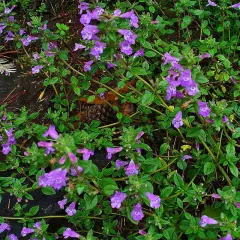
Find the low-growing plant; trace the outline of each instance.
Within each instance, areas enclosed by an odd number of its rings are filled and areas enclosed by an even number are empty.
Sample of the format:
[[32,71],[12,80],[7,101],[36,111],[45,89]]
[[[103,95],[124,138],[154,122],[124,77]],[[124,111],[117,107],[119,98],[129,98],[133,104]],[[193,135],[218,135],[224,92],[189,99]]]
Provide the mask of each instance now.
[[[10,173],[0,179],[0,193],[16,197],[14,216],[0,216],[0,232],[7,232],[6,239],[18,239],[11,231],[11,221],[22,223],[21,236],[33,239],[55,239],[59,236],[82,239],[169,239],[240,239],[239,217],[240,199],[239,182],[240,115],[239,98],[240,94],[239,59],[239,15],[240,4],[227,0],[217,2],[184,0],[158,2],[141,0],[137,1],[105,1],[79,2],[74,9],[68,9],[68,22],[64,13],[58,21],[43,20],[46,9],[44,4],[36,11],[31,11],[22,18],[20,12],[30,6],[31,0],[22,5],[20,1],[14,0],[0,4],[1,13],[0,33],[6,45],[23,52],[15,61],[26,68],[31,66],[31,73],[43,82],[43,90],[38,98],[41,102],[49,88],[56,94],[51,100],[51,106],[43,118],[45,124],[38,122],[39,113],[23,107],[20,113],[9,112],[2,101],[0,112],[2,159],[0,163],[0,171]],[[37,190],[46,195],[62,194],[62,199],[58,201],[59,215],[41,215],[39,205],[29,207],[29,203],[34,201],[33,194]],[[81,111],[78,104],[98,109],[110,107],[115,121],[107,124],[96,119],[101,113]],[[49,219],[67,219],[56,232],[50,232]]]

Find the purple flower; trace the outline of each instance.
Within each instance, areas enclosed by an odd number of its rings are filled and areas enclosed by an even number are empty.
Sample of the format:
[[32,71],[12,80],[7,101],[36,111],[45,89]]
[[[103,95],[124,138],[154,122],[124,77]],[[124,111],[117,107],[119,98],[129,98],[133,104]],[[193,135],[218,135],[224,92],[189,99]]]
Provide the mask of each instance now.
[[141,235],[146,235],[147,233],[143,230],[139,230],[138,234],[139,233]]
[[125,172],[127,176],[136,175],[138,174],[139,165],[138,167],[137,163],[136,165],[132,159],[127,167],[125,167]]
[[61,165],[65,163],[66,159],[66,156],[64,154],[59,160],[59,164]]
[[160,206],[161,201],[160,197],[149,192],[146,192],[146,195],[150,202],[150,207],[156,209],[158,209]]
[[76,50],[87,48],[85,46],[81,44],[75,43],[75,47],[73,51],[78,51]]
[[205,54],[201,54],[199,57],[202,59],[209,58],[212,56],[208,53],[203,53]]
[[142,132],[141,130],[136,137],[137,138],[135,138],[138,143],[140,143],[140,139],[144,134],[143,130]]
[[77,151],[78,153],[82,153],[83,155],[83,160],[85,161],[89,160],[90,156],[95,154],[94,153],[93,151],[86,148],[82,148],[84,149],[78,149]]
[[121,168],[119,167],[123,167],[128,165],[128,162],[127,161],[117,160],[116,159],[115,165],[117,170]]
[[14,16],[9,16],[8,19],[11,23],[12,22],[14,21]]
[[144,56],[144,49],[141,49],[139,50],[135,53],[133,57],[134,59],[138,57]]
[[63,235],[65,239],[70,237],[74,238],[78,238],[81,236],[79,234],[69,228],[67,228],[63,233]]
[[120,42],[119,46],[120,46],[122,54],[123,53],[124,53],[129,56],[130,55],[132,54],[133,50],[131,47],[131,44],[127,41],[123,41],[125,42]]
[[236,84],[237,82],[231,75],[230,78],[232,82],[232,83]]
[[8,235],[8,239],[11,240],[18,240],[17,236],[13,234],[9,234],[11,235]]
[[51,186],[56,190],[58,190],[62,188],[64,186],[66,186],[67,176],[66,178],[67,172],[67,171],[68,170],[59,168],[54,170],[53,170],[50,172],[43,175],[39,177],[38,182],[38,186],[42,187]]
[[199,223],[201,227],[204,227],[208,225],[217,224],[217,221],[216,220],[205,215],[203,215],[200,220],[200,223]]
[[[70,170],[70,173],[72,176],[77,176],[78,175],[78,172],[80,173],[83,172],[83,168],[79,166],[77,167],[77,171],[76,170],[73,166]],[[79,171],[77,172],[77,171]]]
[[14,39],[14,34],[10,31],[7,32],[6,41],[10,41]]
[[173,126],[178,129],[179,128],[183,125],[182,117],[182,113],[180,110],[176,115],[172,121]]
[[22,43],[24,46],[28,46],[30,43],[30,42],[39,39],[37,37],[29,35],[30,36],[26,36],[28,37],[26,38],[21,39]]
[[5,232],[3,231],[8,230],[9,232],[10,228],[10,225],[6,223],[1,223],[0,228],[0,233]]
[[127,41],[131,44],[134,44],[135,42],[136,37],[137,39],[137,35],[130,31],[131,30],[119,29],[118,32],[122,35],[124,36],[125,41]]
[[143,211],[142,213],[142,208],[141,203],[137,203],[134,207],[135,208],[131,211],[131,215],[134,221],[140,221],[144,216]]
[[240,208],[240,203],[236,202],[234,202],[234,205],[238,208]]
[[5,14],[10,14],[15,7],[15,5],[14,5],[10,8],[5,8],[4,13]]
[[177,91],[175,86],[169,85],[166,90],[166,94],[167,92],[166,96],[166,100],[169,100],[167,101],[171,100],[171,98],[176,96],[176,93]]
[[208,106],[208,104],[206,102],[198,101],[198,114],[205,118],[205,117],[209,117],[210,115],[211,110],[210,109]]
[[55,42],[49,42],[48,45],[48,49],[49,51],[54,49],[57,48],[57,43]]
[[107,159],[111,159],[112,158],[112,154],[115,154],[121,152],[123,148],[122,147],[114,148],[107,147],[106,149],[107,151]]
[[99,30],[97,26],[93,25],[86,25],[81,32],[82,38],[86,40],[92,40],[95,35],[96,34],[100,31]]
[[98,41],[96,41],[95,44],[95,46],[91,49],[90,54],[94,56],[95,56],[95,58],[99,60],[100,59],[100,55],[102,54],[104,49],[106,48],[106,44]]
[[137,28],[139,27],[138,22],[138,18],[135,14],[133,10],[130,11],[120,15],[120,18],[123,18],[130,19],[130,25],[136,28]]
[[191,75],[191,70],[189,69],[184,70],[186,71],[181,72],[180,77],[179,76],[178,81],[180,81],[180,85],[184,87],[190,86],[194,83],[193,82]]
[[11,152],[12,149],[11,148],[9,143],[4,143],[6,144],[2,144],[2,152],[5,156],[6,155],[10,152]]
[[224,237],[219,239],[220,240],[232,240],[233,239],[231,235],[232,234],[228,234]]
[[110,69],[116,66],[116,65],[108,61],[107,64],[107,69]]
[[115,15],[115,17],[120,15],[121,14],[121,10],[117,9],[116,9],[113,14],[114,17]]
[[216,7],[218,5],[210,0],[208,0],[208,4],[205,6],[212,6]]
[[126,199],[127,195],[127,194],[122,192],[117,191],[110,197],[111,203],[111,207],[113,208],[117,208],[118,210],[121,206],[121,203]]
[[2,34],[4,28],[6,28],[6,26],[2,23],[0,23],[0,34]]
[[41,229],[41,222],[39,221],[37,222],[32,226],[39,230]]
[[179,61],[179,59],[171,55],[167,52],[166,52],[163,57],[164,62],[163,65],[167,65],[165,64],[170,63],[172,65],[174,63],[178,63]]
[[84,71],[87,72],[91,70],[91,65],[93,64],[93,60],[91,60],[89,61],[84,63]]
[[47,155],[54,152],[55,150],[53,147],[53,143],[51,142],[47,142],[42,141],[38,142],[38,144],[39,147],[44,147],[45,148],[45,152]]
[[91,14],[91,18],[94,19],[99,20],[99,17],[104,13],[104,9],[98,6],[99,7],[97,7],[93,10]]
[[55,140],[59,138],[59,135],[57,131],[56,130],[55,126],[54,125],[50,125],[49,129],[43,134],[43,137],[48,137],[49,135],[52,139],[56,139]]
[[240,8],[240,2],[231,6],[233,8]]
[[196,82],[193,81],[192,85],[186,87],[187,94],[191,96],[195,96],[199,91],[198,87]]
[[58,201],[58,206],[59,204],[60,209],[64,209],[65,204],[67,203],[67,199],[66,198],[60,201]]
[[80,2],[78,6],[78,7],[80,10],[79,14],[82,14],[83,11],[88,10],[89,6],[89,3],[84,2]]
[[38,30],[45,30],[43,31],[47,30],[47,24],[44,24],[42,27],[38,27]]
[[75,208],[76,204],[77,203],[73,202],[69,205],[69,207],[65,209],[67,210],[65,210],[68,216],[74,216],[72,215],[76,214],[76,209]]
[[213,193],[211,196],[212,198],[217,199],[221,199],[221,196],[219,194]]
[[71,152],[67,154],[69,155],[68,156],[72,163],[76,163],[77,161],[77,157]]
[[30,228],[23,227],[23,230],[22,228],[21,234],[23,237],[34,232],[34,229]]
[[192,159],[192,156],[190,155],[184,155],[182,159],[184,161],[188,159]]
[[90,23],[92,19],[92,15],[88,10],[86,14],[82,14],[80,18],[80,23],[84,25],[86,25]]
[[227,116],[225,116],[222,118],[222,122],[227,124],[228,126],[230,124],[229,120]]
[[40,72],[40,70],[44,67],[41,65],[39,65],[32,68],[32,74],[35,74]]

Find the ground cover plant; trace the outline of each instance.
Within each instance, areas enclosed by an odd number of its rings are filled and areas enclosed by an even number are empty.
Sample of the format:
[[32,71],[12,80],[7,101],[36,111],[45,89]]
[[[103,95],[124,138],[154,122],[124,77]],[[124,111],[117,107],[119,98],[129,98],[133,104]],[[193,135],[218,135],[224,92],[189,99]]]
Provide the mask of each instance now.
[[[0,167],[0,197],[2,209],[0,213],[0,239],[113,239],[146,240],[169,239],[240,239],[239,217],[240,213],[239,169],[240,147],[240,100],[239,51],[240,3],[229,0],[209,1],[201,0],[147,1],[143,0],[121,1],[62,1],[62,5],[53,1],[38,2],[32,1],[12,0],[0,2],[0,30],[1,38],[0,75],[11,75],[19,65],[24,73],[41,84],[42,89],[34,104],[39,105],[49,94],[48,110],[35,110],[26,104],[16,111],[10,111],[8,107],[21,95],[25,95],[26,89],[12,97],[11,93],[0,101],[0,140],[1,144]],[[44,208],[36,200],[38,196],[51,202]],[[16,53],[14,64],[9,61],[8,53]],[[53,213],[49,210],[53,203],[58,209]]]

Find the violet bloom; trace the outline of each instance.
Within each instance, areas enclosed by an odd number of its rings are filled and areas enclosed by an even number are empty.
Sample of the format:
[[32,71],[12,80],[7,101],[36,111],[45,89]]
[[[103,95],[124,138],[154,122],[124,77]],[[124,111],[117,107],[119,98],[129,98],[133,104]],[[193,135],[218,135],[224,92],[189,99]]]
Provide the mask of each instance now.
[[107,69],[110,69],[116,66],[116,65],[108,61],[107,64]]
[[65,210],[68,216],[74,216],[72,215],[76,214],[76,209],[75,208],[76,204],[77,203],[73,202],[65,209],[67,210]]
[[115,17],[120,15],[121,14],[121,10],[117,9],[116,9],[113,14],[114,17],[115,15]]
[[85,2],[80,2],[78,6],[78,7],[80,10],[79,14],[82,14],[83,11],[88,10],[89,6],[89,3]]
[[233,239],[231,235],[232,234],[228,234],[224,237],[219,239],[220,240],[232,240]]
[[106,43],[101,43],[103,42],[96,41],[95,44],[95,46],[91,49],[90,54],[94,56],[95,58],[99,60],[100,58],[100,56],[103,52],[106,47]]
[[40,72],[40,70],[44,67],[41,65],[39,65],[32,68],[32,74],[35,74]]
[[97,34],[99,31],[98,27],[94,25],[86,25],[81,32],[82,38],[86,40],[92,40],[95,34]]
[[222,122],[227,124],[228,126],[230,124],[229,120],[227,116],[225,116],[222,118]]
[[22,43],[24,46],[28,46],[31,42],[38,39],[37,37],[29,35],[29,36],[26,37],[28,38],[21,39]]
[[80,23],[84,25],[86,25],[90,23],[92,19],[92,15],[88,10],[86,14],[82,14],[80,19]]
[[5,8],[4,13],[5,14],[10,14],[15,7],[15,5],[14,5],[10,8]]
[[135,15],[134,10],[132,10],[130,11],[120,15],[120,18],[123,18],[130,19],[130,25],[136,28],[137,28],[139,27],[138,22],[138,17]]
[[210,0],[208,0],[208,4],[205,6],[211,6],[216,7],[218,5]]
[[66,182],[68,178],[66,177],[67,173],[67,171],[68,170],[59,168],[54,170],[53,170],[50,172],[43,175],[39,177],[38,182],[38,186],[42,187],[51,186],[56,190],[58,190],[62,188],[64,186],[66,186]]
[[56,139],[55,140],[59,138],[59,135],[57,131],[56,130],[55,126],[54,125],[50,125],[49,129],[43,134],[43,137],[48,137],[49,135],[52,139]]
[[203,53],[205,54],[201,54],[199,57],[202,59],[209,58],[212,56],[208,53]]
[[138,173],[139,166],[137,164],[136,165],[132,159],[127,167],[125,167],[125,172],[127,176],[137,175]]
[[17,236],[13,234],[9,234],[11,235],[8,235],[8,239],[11,240],[18,240]]
[[2,222],[4,223],[1,223],[0,228],[0,233],[2,233],[6,230],[10,231],[8,230],[10,230],[10,225],[6,223]]
[[177,91],[175,86],[169,85],[166,90],[166,100],[169,100],[167,101],[171,100],[171,98],[176,96],[176,93]]
[[182,113],[180,110],[176,115],[172,121],[173,126],[178,129],[179,128],[183,125],[182,117]]
[[41,229],[41,222],[39,221],[37,222],[32,226],[39,230]]
[[193,81],[192,85],[188,86],[185,88],[188,95],[193,96],[195,96],[199,91],[198,87],[196,82]]
[[51,152],[52,154],[55,150],[53,147],[53,143],[51,142],[47,142],[41,141],[39,142],[38,143],[39,148],[40,147],[44,147],[45,148],[45,152],[48,156]]
[[67,154],[69,155],[68,156],[72,163],[76,163],[77,161],[77,157],[71,152]]
[[167,52],[166,52],[163,57],[164,62],[163,65],[167,65],[165,64],[170,63],[172,65],[174,63],[180,62],[179,61],[179,59],[171,55]]
[[78,51],[76,50],[87,48],[85,46],[81,44],[75,43],[75,47],[74,47],[73,51]]
[[148,199],[150,202],[150,207],[156,209],[158,209],[160,206],[161,201],[160,197],[149,192],[146,192],[146,195]]
[[119,29],[118,32],[122,35],[124,36],[125,41],[127,41],[131,44],[134,44],[136,39],[138,36],[129,30],[121,29]]
[[211,196],[212,198],[217,199],[221,199],[221,196],[219,194],[213,193]]
[[8,19],[11,23],[12,22],[15,20],[14,17],[15,16],[9,16]]
[[136,137],[135,140],[136,138],[137,143],[141,143],[140,139],[144,134],[143,130],[142,132],[141,130]]
[[205,118],[205,117],[209,117],[210,115],[211,110],[210,109],[208,106],[208,104],[206,102],[198,101],[198,114]]
[[240,203],[236,202],[234,202],[234,205],[238,208],[240,208]]
[[125,42],[120,42],[119,47],[120,45],[121,51],[121,52],[126,54],[128,56],[132,54],[133,53],[133,49],[131,47],[130,43],[127,41],[123,41]]
[[137,203],[134,207],[135,208],[131,211],[131,215],[134,221],[140,221],[144,216],[143,211],[142,213],[142,208],[141,203]]
[[12,149],[11,148],[9,143],[4,143],[6,144],[2,144],[2,152],[5,156],[6,155],[10,152],[11,152]]
[[6,41],[10,41],[13,40],[15,35],[9,30],[7,33],[6,40]]
[[2,34],[4,28],[5,30],[6,26],[2,23],[0,23],[0,34]]
[[91,16],[91,18],[94,19],[99,20],[99,17],[104,13],[104,9],[98,6],[92,11]]
[[114,208],[119,209],[121,207],[121,203],[126,199],[127,195],[128,194],[121,192],[117,191],[110,197],[111,203],[111,207]]
[[115,154],[121,152],[123,148],[122,147],[112,148],[108,147],[106,148],[107,152],[107,159],[111,159],[112,158],[112,154]]
[[190,159],[192,159],[192,156],[190,155],[184,155],[182,159],[184,161]]
[[181,72],[180,77],[179,76],[178,81],[180,81],[180,85],[184,87],[190,86],[194,83],[193,82],[191,75],[191,70],[189,69],[184,70],[186,71]]
[[23,237],[34,232],[34,229],[30,228],[23,227],[23,230],[22,228],[21,234]]
[[210,225],[217,224],[217,221],[216,220],[205,215],[204,214],[201,218],[200,222],[199,223],[201,227],[206,227],[204,226]]
[[66,198],[60,201],[58,201],[58,206],[59,204],[60,209],[64,209],[65,204],[66,206],[67,200]]
[[65,239],[70,237],[73,238],[78,238],[81,236],[79,234],[69,228],[67,228],[63,233],[63,235]]
[[92,150],[85,148],[81,149],[78,149],[77,152],[83,154],[83,160],[85,161],[89,160],[89,159],[93,154],[94,156],[94,152]]
[[144,230],[140,230],[137,232],[141,235],[146,235],[147,234]]
[[84,63],[84,71],[87,72],[91,70],[91,65],[93,64],[93,60],[91,60],[89,61]]
[[71,167],[70,171],[70,175],[75,176],[79,175],[77,174],[83,172],[83,168],[79,166],[78,165],[77,170],[73,167]]
[[59,160],[59,164],[62,165],[64,164],[66,160],[66,156],[64,154]]
[[35,60],[36,60],[40,58],[39,54],[35,54],[37,53],[33,54],[34,61]]
[[141,49],[137,51],[133,56],[134,59],[138,57],[143,57],[144,55],[144,49]]
[[117,170],[121,169],[120,168],[128,165],[128,162],[127,161],[117,160],[116,159],[115,165]]
[[236,84],[237,82],[231,75],[230,78],[232,82],[232,83]]
[[240,8],[240,2],[231,6],[233,8]]

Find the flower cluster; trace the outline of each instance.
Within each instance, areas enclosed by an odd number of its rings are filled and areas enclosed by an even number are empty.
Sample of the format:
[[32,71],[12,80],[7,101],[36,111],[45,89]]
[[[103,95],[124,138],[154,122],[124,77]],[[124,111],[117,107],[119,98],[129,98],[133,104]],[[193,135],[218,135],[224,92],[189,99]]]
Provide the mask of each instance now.
[[[16,143],[16,142],[13,132],[13,128],[12,128],[8,130],[5,130],[6,136],[7,136],[7,140],[6,142],[2,144],[2,152],[5,156],[6,155],[10,152],[11,152],[12,148],[11,150],[11,145],[17,144]],[[0,141],[4,140],[2,139],[4,138],[0,136]]]

